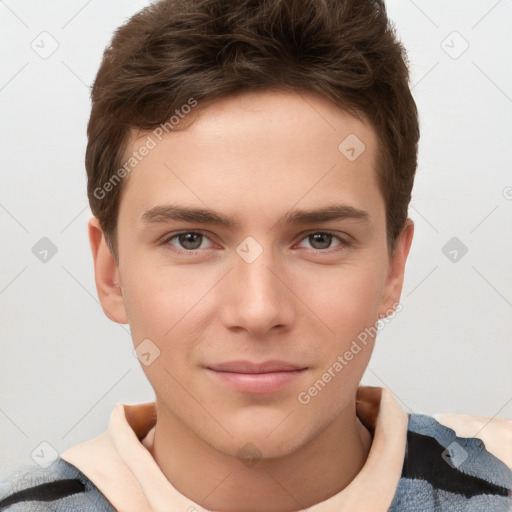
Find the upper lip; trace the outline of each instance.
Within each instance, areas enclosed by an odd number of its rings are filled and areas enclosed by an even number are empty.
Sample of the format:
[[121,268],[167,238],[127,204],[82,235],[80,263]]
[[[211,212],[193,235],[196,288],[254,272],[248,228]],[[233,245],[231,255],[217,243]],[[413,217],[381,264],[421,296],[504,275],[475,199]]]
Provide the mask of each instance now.
[[259,363],[256,363],[248,361],[239,360],[237,361],[233,361],[216,364],[208,366],[207,368],[215,371],[224,372],[238,373],[251,374],[268,373],[303,370],[307,367],[277,360],[271,360]]

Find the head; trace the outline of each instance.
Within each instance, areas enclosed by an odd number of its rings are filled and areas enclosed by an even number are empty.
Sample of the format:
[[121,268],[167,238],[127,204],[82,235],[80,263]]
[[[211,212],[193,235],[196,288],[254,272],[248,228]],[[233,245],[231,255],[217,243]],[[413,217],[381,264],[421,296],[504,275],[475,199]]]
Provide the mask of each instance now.
[[[212,446],[234,455],[247,441],[257,445],[263,453],[273,457],[299,447],[322,430],[354,402],[356,388],[371,356],[377,320],[390,314],[398,304],[414,226],[407,215],[416,166],[419,133],[416,107],[409,89],[406,56],[387,18],[383,2],[352,0],[247,0],[234,3],[217,0],[164,0],[148,6],[117,30],[105,54],[93,88],[86,158],[89,200],[94,216],[89,225],[99,296],[106,314],[114,321],[130,324],[134,344],[150,347],[151,363],[143,366],[162,408]],[[276,389],[228,381],[222,369],[239,360],[268,366],[285,363],[299,370]],[[292,419],[281,434],[268,435],[288,412]]]

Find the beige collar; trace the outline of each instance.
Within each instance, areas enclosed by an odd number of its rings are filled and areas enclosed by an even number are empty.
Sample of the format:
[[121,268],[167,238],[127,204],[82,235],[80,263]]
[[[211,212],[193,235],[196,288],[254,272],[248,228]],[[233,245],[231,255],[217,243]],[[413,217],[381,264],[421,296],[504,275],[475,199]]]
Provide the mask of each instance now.
[[[206,510],[183,495],[167,480],[148,450],[152,443],[156,414],[155,402],[135,405],[117,404],[112,411],[108,430],[98,437],[71,447],[60,456],[76,467],[92,481],[119,512],[206,512]],[[408,417],[388,389],[364,386],[358,388],[357,403],[357,416],[373,433],[373,441],[366,463],[353,481],[342,491],[323,502],[308,508],[308,512],[381,512],[387,512],[394,496],[401,474],[405,451]]]

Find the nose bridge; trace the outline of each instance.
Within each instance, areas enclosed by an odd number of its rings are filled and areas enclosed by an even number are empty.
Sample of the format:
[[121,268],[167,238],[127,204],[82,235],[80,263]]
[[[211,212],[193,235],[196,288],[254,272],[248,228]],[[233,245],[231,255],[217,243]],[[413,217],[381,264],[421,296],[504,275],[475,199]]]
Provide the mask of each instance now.
[[282,291],[278,289],[284,285],[276,278],[276,272],[273,263],[267,259],[262,259],[249,264],[240,261],[235,266],[234,278],[240,286],[239,293],[246,293],[252,297],[254,303],[263,300],[265,304],[271,304],[276,297],[280,296]]
[[246,258],[241,256],[235,261],[234,278],[237,284],[238,292],[241,296],[247,296],[255,307],[261,308],[266,305],[269,310],[272,306],[277,305],[278,299],[282,291],[280,289],[283,285],[276,279],[274,267],[276,266],[275,258],[272,249],[268,247],[260,252],[256,248],[249,245],[249,250],[250,258]]
[[230,276],[229,297],[225,310],[225,322],[232,326],[242,327],[251,332],[261,334],[277,325],[286,325],[292,321],[293,307],[289,291],[282,281],[286,279],[283,275],[283,270],[279,271],[280,265],[274,252],[271,247],[265,247],[253,238],[247,237],[237,248],[234,257],[234,266]]

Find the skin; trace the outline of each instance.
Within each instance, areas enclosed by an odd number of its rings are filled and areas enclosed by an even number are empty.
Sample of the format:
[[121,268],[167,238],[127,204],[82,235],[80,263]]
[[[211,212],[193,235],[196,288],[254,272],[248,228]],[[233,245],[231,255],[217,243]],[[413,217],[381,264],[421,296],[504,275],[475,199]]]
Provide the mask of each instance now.
[[[96,218],[88,223],[98,294],[106,315],[116,322],[129,323],[135,347],[148,337],[160,350],[160,356],[143,368],[156,394],[157,420],[153,456],[170,482],[183,494],[207,509],[243,512],[290,512],[321,502],[345,488],[365,464],[372,438],[356,416],[355,393],[369,361],[374,338],[305,406],[296,397],[309,389],[348,348],[357,335],[391,312],[400,299],[406,260],[413,237],[414,225],[409,218],[391,256],[387,251],[384,199],[378,187],[375,173],[377,140],[371,126],[351,116],[317,94],[275,91],[247,92],[222,99],[189,115],[193,123],[165,137],[137,166],[128,178],[121,200],[118,221],[119,263],[115,262]],[[272,393],[246,393],[227,385],[206,367],[235,359],[258,362],[277,359],[305,367],[288,385]],[[147,210],[167,204],[211,209],[238,220],[238,227],[172,220],[144,223],[141,218]],[[279,224],[278,220],[293,209],[317,209],[339,202],[367,212],[368,221],[349,218],[295,225]],[[350,161],[337,148],[351,132],[364,142],[366,149],[355,161]],[[235,249],[250,235],[264,251],[250,264]],[[254,465],[244,464],[239,452],[248,442],[255,453]],[[138,149],[149,133],[135,134],[126,155]],[[206,235],[190,239],[170,236],[186,230]]]

